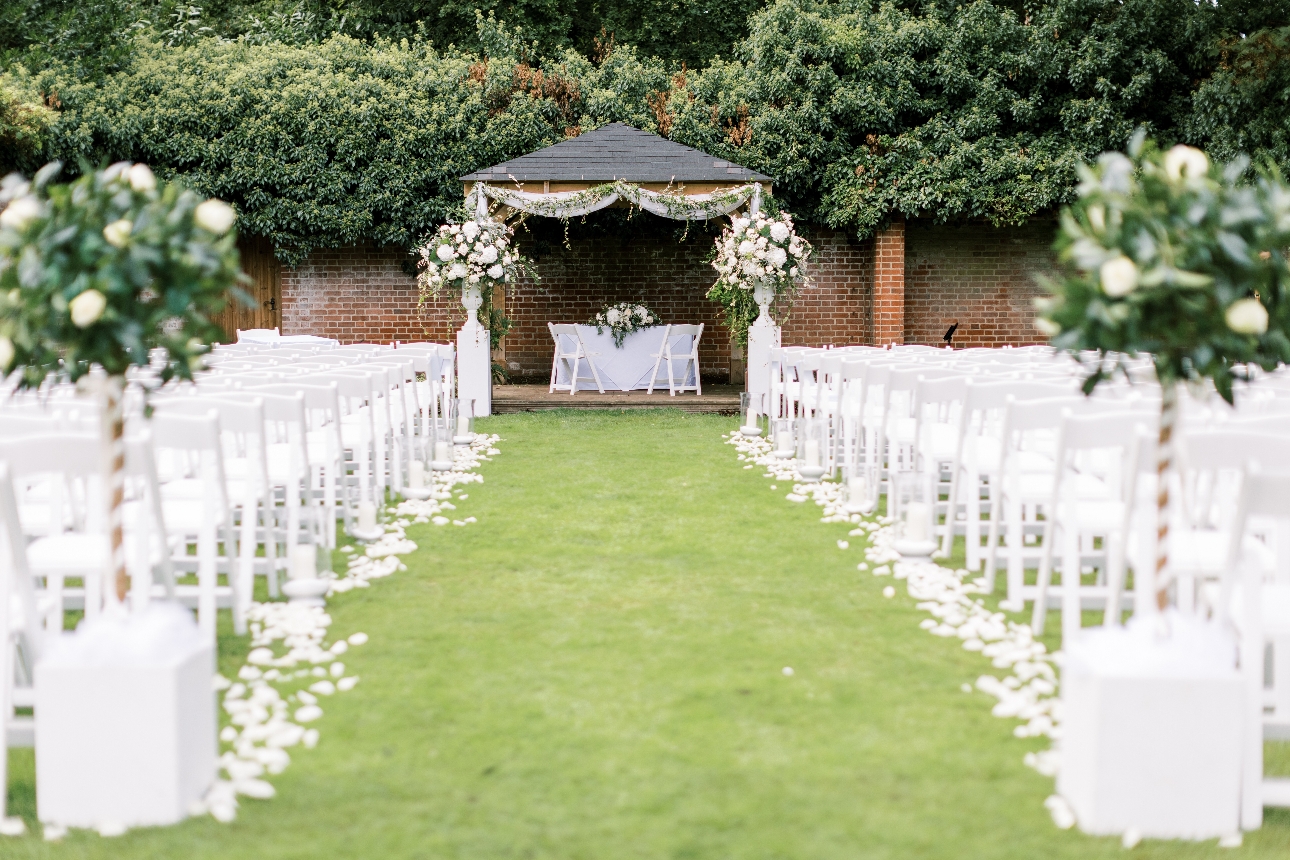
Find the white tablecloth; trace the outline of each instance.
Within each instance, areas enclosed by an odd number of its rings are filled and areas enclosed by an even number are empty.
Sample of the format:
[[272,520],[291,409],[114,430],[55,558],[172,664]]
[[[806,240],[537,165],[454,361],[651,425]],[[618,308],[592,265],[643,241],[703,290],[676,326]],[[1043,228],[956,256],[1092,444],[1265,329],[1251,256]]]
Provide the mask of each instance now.
[[[656,360],[653,356],[661,352],[665,326],[650,327],[633,332],[625,337],[621,349],[615,346],[611,331],[606,326],[599,335],[595,326],[577,325],[578,330],[587,351],[591,354],[604,389],[624,391],[649,388],[651,374]],[[678,384],[683,373],[687,374],[686,385],[695,385],[695,367],[688,365],[688,374],[683,368],[688,364],[674,357],[687,354],[692,350],[692,335],[675,335],[670,338]],[[578,369],[580,380],[578,390],[597,390],[589,368],[583,360]],[[665,360],[660,367],[654,390],[668,391],[667,364]],[[568,385],[568,369],[562,360],[557,377],[560,384]],[[563,351],[572,352],[575,345],[567,342]]]

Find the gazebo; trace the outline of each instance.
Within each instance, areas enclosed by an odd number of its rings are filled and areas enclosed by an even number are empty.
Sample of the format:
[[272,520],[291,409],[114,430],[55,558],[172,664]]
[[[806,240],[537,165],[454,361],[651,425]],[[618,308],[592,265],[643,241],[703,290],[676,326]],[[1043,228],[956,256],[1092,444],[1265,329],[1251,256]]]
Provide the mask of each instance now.
[[[497,205],[490,217],[508,219],[524,214],[561,218],[577,217],[612,206],[635,206],[658,215],[679,220],[706,220],[746,209],[756,213],[762,194],[771,190],[772,179],[751,169],[621,123],[614,123],[536,151],[462,176],[463,190],[479,219],[489,218],[490,201]],[[479,306],[466,298],[467,321],[458,334],[459,384],[463,399],[475,400],[477,415],[491,412],[489,334],[475,317]],[[762,325],[749,330],[749,371],[761,366],[770,347],[778,344],[778,328]],[[760,379],[763,374],[751,373],[751,379]]]

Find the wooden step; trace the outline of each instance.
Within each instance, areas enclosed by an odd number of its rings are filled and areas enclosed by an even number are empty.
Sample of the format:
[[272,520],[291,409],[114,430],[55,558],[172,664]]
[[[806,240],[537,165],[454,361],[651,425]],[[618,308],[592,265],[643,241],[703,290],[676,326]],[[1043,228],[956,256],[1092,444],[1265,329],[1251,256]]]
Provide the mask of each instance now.
[[693,413],[738,414],[742,387],[729,385],[704,385],[704,394],[699,396],[691,392],[674,396],[666,392],[649,395],[644,391],[601,393],[594,391],[580,391],[571,397],[567,392],[549,393],[546,385],[495,385],[492,392],[492,413],[497,414],[558,409],[610,409],[614,410],[664,408],[671,408]]

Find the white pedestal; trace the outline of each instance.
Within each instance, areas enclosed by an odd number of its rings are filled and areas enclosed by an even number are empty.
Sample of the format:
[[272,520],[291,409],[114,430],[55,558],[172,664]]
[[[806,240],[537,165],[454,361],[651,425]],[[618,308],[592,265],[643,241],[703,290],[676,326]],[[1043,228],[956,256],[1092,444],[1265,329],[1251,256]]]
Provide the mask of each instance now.
[[56,642],[35,668],[35,741],[38,817],[42,822],[84,828],[113,824],[129,827],[171,824],[185,818],[192,803],[204,796],[216,777],[216,703],[212,683],[215,670],[214,648],[199,631],[189,612],[172,604],[154,602],[134,616],[98,619]]
[[765,413],[771,406],[764,400],[769,397],[770,387],[769,366],[771,349],[780,346],[781,329],[770,322],[758,321],[749,327],[748,333],[746,390],[753,396],[755,402],[761,403],[759,411]]
[[1197,620],[1169,613],[1170,637],[1159,637],[1154,619],[1144,618],[1128,630],[1116,628],[1086,631],[1067,650],[1062,675],[1063,717],[1058,793],[1068,802],[1082,831],[1100,835],[1118,834],[1134,828],[1147,838],[1208,839],[1239,832],[1243,686],[1234,664],[1235,647],[1223,634]]
[[473,399],[476,417],[491,415],[491,352],[489,331],[477,323],[468,321],[457,334],[457,373],[458,395],[465,409]]

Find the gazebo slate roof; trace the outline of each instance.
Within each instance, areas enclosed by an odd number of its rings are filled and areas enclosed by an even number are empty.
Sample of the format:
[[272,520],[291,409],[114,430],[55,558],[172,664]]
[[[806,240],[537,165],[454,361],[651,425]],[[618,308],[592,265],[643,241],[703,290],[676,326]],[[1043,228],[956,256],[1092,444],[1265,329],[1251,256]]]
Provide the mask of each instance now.
[[640,183],[699,182],[772,182],[771,178],[756,171],[621,123],[614,123],[517,158],[462,176],[461,181],[507,182],[511,181],[590,182],[607,182],[617,180]]

